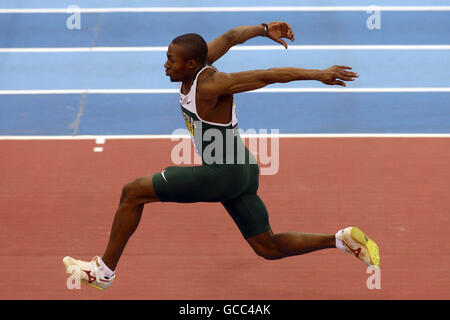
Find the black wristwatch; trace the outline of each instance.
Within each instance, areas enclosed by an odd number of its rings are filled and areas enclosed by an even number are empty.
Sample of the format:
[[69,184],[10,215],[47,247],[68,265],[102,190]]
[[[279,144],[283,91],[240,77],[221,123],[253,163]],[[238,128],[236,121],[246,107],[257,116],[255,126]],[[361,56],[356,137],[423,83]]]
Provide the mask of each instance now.
[[264,36],[267,37],[268,33],[268,25],[266,23],[262,23],[262,25],[263,25],[265,29],[265,33]]

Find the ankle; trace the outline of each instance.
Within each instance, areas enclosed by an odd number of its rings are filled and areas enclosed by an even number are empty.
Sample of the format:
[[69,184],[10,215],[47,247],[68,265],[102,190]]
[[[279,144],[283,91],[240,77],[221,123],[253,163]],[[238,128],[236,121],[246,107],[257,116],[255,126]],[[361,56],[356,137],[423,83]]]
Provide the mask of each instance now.
[[102,258],[98,257],[98,261],[100,265],[100,268],[106,277],[110,277],[114,276],[115,271],[110,269],[105,263]]
[[335,244],[336,248],[341,249],[339,250],[344,250],[345,252],[345,246],[342,240],[338,238],[338,233],[336,233],[335,236]]

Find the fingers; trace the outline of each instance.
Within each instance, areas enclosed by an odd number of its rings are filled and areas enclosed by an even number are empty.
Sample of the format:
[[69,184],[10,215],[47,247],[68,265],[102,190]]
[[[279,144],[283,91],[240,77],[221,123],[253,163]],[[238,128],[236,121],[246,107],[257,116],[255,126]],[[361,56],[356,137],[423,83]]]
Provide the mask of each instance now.
[[[349,81],[353,81],[354,79],[359,77],[359,75],[355,72],[346,71],[338,66],[335,71],[336,71],[339,76],[338,77],[343,79],[344,80]],[[351,67],[347,67],[347,69],[349,68]],[[350,80],[347,79],[351,78],[350,79]]]
[[341,70],[340,74],[347,77],[357,78],[360,76],[356,73],[352,72],[342,72]]
[[335,78],[340,79],[346,81],[353,81],[356,79],[351,77],[345,77],[339,76]]
[[290,39],[292,43],[295,39],[295,37],[292,29],[288,22],[275,22],[276,25],[278,25],[281,35],[280,35],[281,37]]
[[341,86],[346,87],[346,86],[345,82],[344,82],[340,80],[335,80],[334,84],[336,85],[340,85]]
[[293,33],[291,29],[289,29],[287,33],[287,38],[291,40],[292,43],[295,39],[294,33]]
[[280,39],[277,39],[276,41],[281,44],[286,48],[284,49],[288,49],[288,45],[287,44],[284,40]]
[[356,78],[360,76],[358,74],[354,72],[350,72],[341,70],[337,71],[343,76]]
[[342,69],[352,69],[352,67],[346,66],[334,66]]
[[344,87],[346,87],[346,83],[345,82],[340,80],[334,79],[335,80],[327,81],[322,82],[327,85],[338,85]]
[[286,23],[287,30],[286,33],[286,37],[292,41],[292,43],[295,39],[294,33],[293,33],[292,29],[288,23]]
[[353,81],[357,78],[356,77],[343,75],[339,74],[335,76],[337,77],[335,78],[340,79],[346,81]]
[[271,34],[273,35],[269,35],[269,38],[279,43],[285,47],[285,49],[288,49],[288,46],[286,42],[279,37],[279,35],[275,35]]

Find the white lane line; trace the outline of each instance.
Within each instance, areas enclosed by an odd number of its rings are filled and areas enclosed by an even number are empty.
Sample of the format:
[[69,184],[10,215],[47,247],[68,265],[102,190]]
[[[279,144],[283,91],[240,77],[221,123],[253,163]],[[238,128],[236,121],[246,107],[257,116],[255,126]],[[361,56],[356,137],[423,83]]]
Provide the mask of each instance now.
[[[391,133],[382,134],[378,133],[356,133],[348,134],[344,133],[334,134],[307,134],[294,133],[290,134],[241,134],[241,138],[253,138],[257,137],[262,138],[450,138],[450,133],[401,133],[397,134]],[[156,134],[154,135],[104,135],[100,136],[92,135],[68,136],[7,136],[0,136],[0,140],[10,140],[14,141],[19,140],[67,140],[95,140],[100,137],[104,139],[113,140],[133,140],[146,139],[150,140],[157,139],[171,139],[175,140],[180,139],[192,139],[189,134],[184,135],[176,134],[173,135],[169,134]]]
[[[288,45],[288,50],[450,50],[450,45]],[[279,45],[264,45],[258,46],[235,46],[230,50],[243,51],[273,50],[286,50],[283,46]]]
[[[146,47],[64,47],[58,48],[54,47],[32,48],[0,48],[0,53],[67,53],[98,52],[167,52],[167,46],[148,46]],[[288,50],[363,50],[450,50],[450,44],[436,45],[289,45]],[[286,50],[282,45],[257,45],[251,46],[239,45],[231,48],[232,51],[258,51],[281,50]]]
[[[100,137],[96,138],[96,142],[95,140],[96,145],[104,145],[105,143],[105,137]],[[102,147],[97,146],[95,147],[94,147],[93,151],[96,152],[103,152],[104,148]]]
[[450,87],[440,87],[436,88],[431,87],[411,88],[346,88],[342,88],[337,87],[333,88],[264,88],[252,91],[249,91],[249,93],[312,93],[319,92],[342,93],[402,93],[425,92],[450,92]]
[[[326,93],[324,92],[333,93],[429,93],[450,92],[450,87],[423,87],[377,88],[349,88],[335,87],[331,88],[325,87],[323,88],[264,88],[246,92],[247,93]],[[60,89],[56,90],[0,90],[0,95],[48,95],[71,94],[174,94],[179,93],[179,89],[67,89],[69,90]]]
[[55,90],[0,90],[0,95],[8,95],[45,94],[53,95],[62,94],[156,94],[173,93],[177,93],[180,91],[176,89],[59,89]]
[[152,47],[64,47],[58,48],[54,47],[40,48],[0,48],[0,53],[62,53],[85,52],[167,52],[167,46],[154,46]]
[[205,12],[282,12],[286,11],[307,12],[324,12],[328,11],[332,12],[349,11],[365,11],[377,9],[383,11],[450,11],[450,6],[374,6],[369,6],[241,6],[219,7],[143,7],[139,8],[135,7],[111,8],[81,8],[77,9],[61,8],[22,8],[0,9],[0,14],[33,13],[63,13],[70,14],[75,12],[84,13],[180,13],[189,13],[194,12],[198,13]]

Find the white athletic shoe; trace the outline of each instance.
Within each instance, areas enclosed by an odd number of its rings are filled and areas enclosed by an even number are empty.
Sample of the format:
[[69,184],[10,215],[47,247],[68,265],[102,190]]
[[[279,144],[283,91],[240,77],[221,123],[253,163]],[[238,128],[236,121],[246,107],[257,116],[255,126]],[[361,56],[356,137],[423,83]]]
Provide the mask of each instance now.
[[115,277],[115,275],[109,278],[105,276],[101,269],[101,265],[99,261],[98,262],[99,257],[94,257],[90,262],[86,262],[81,260],[77,260],[67,256],[68,257],[63,258],[63,262],[66,268],[66,272],[72,275],[75,279],[80,281],[80,282],[98,289],[103,290],[109,287],[112,283]]
[[359,228],[355,227],[349,227],[344,229],[340,230],[336,233],[336,238],[342,241],[345,247],[345,251],[354,255],[360,260],[364,263],[369,266],[379,267],[380,262],[379,249],[377,244],[372,240],[365,235]]

